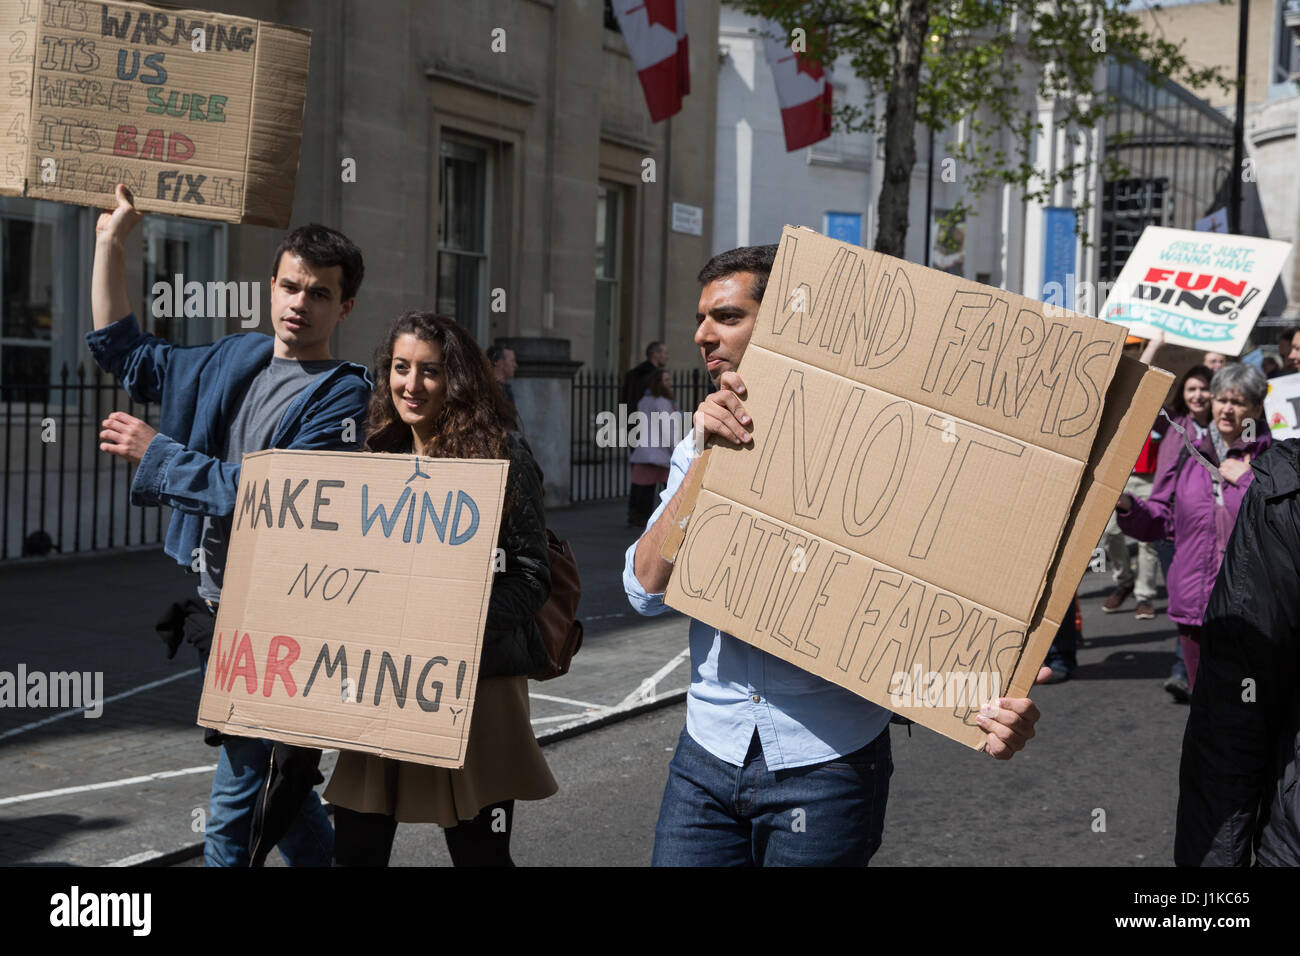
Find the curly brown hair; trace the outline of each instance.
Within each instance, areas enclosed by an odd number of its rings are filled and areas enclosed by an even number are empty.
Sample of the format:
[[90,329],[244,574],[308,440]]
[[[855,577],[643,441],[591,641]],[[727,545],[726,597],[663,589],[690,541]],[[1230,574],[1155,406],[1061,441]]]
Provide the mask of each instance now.
[[408,333],[441,347],[445,396],[436,423],[435,440],[428,454],[432,457],[509,459],[507,434],[514,428],[514,415],[481,347],[464,328],[450,318],[425,311],[408,311],[394,322],[376,353],[374,369],[375,390],[369,403],[366,451],[405,453],[413,450],[412,428],[401,420],[394,405],[389,380],[396,340]]

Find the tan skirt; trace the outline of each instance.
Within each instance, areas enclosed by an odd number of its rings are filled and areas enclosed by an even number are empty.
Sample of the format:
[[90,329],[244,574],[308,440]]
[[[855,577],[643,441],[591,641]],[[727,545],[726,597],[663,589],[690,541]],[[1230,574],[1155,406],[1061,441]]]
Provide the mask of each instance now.
[[475,817],[483,807],[507,800],[540,800],[559,790],[531,729],[527,676],[488,678],[479,682],[463,769],[453,770],[342,750],[324,795],[329,802],[359,812],[384,813],[406,823],[435,823],[446,828]]

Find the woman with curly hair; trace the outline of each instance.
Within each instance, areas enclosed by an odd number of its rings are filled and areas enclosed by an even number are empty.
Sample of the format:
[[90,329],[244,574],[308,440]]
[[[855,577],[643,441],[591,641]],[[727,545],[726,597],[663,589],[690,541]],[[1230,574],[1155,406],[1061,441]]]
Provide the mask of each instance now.
[[475,703],[463,769],[452,770],[343,750],[324,796],[335,806],[335,863],[347,866],[386,866],[398,821],[442,825],[454,865],[514,865],[508,853],[514,801],[543,799],[558,790],[531,729],[527,676],[549,663],[534,616],[549,596],[550,577],[540,472],[523,437],[513,429],[513,414],[482,350],[464,329],[450,319],[427,312],[407,312],[394,323],[376,354],[375,389],[369,408],[367,451],[414,454],[437,458],[508,458],[510,462],[498,544],[505,554],[506,569],[495,574],[486,619]]

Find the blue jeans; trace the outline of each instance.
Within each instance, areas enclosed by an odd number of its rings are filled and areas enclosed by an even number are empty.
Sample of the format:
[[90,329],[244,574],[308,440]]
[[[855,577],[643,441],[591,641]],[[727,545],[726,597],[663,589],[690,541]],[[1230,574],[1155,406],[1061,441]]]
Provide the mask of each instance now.
[[[1174,549],[1173,542],[1169,540],[1155,541],[1155,548],[1160,561],[1165,578],[1167,582]],[[1170,678],[1188,681],[1188,675],[1183,655],[1181,640],[1175,636],[1174,641],[1176,659],[1171,668]]]
[[892,761],[888,726],[876,739],[859,750],[832,761],[773,772],[767,768],[756,732],[742,766],[738,768],[712,755],[683,730],[670,766],[656,831],[652,866],[865,866],[881,843]]
[[[205,827],[204,856],[206,867],[249,867],[251,858],[250,841],[254,805],[270,767],[272,741],[230,736],[222,743],[211,790],[208,816]],[[307,796],[295,821],[278,845],[282,857],[288,866],[331,867],[333,852],[333,828],[317,794],[313,791]],[[209,653],[199,650],[201,669],[205,675]]]
[[[204,849],[205,865],[211,867],[248,867],[250,862],[250,838],[254,804],[265,781],[271,758],[271,741],[240,737],[227,737],[222,746],[212,786]],[[295,821],[277,846],[287,866],[331,867],[333,851],[333,829],[317,794],[312,790],[305,799]]]

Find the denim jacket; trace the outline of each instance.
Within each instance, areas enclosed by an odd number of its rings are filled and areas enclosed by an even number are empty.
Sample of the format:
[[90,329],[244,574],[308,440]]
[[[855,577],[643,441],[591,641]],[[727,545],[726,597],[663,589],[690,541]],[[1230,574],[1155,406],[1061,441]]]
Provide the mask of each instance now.
[[[130,503],[137,505],[164,505],[174,509],[165,540],[165,552],[182,565],[190,565],[201,542],[203,516],[233,515],[241,465],[222,460],[229,427],[254,376],[269,365],[273,351],[273,337],[258,333],[230,334],[206,346],[178,347],[141,331],[133,313],[101,329],[87,333],[86,340],[92,355],[102,369],[115,375],[134,401],[161,404],[160,428],[137,468],[131,487]],[[373,386],[365,367],[345,361],[295,398],[272,437],[272,447],[312,450],[359,450],[363,440],[367,405]],[[356,442],[343,442],[344,419],[355,421]]]

